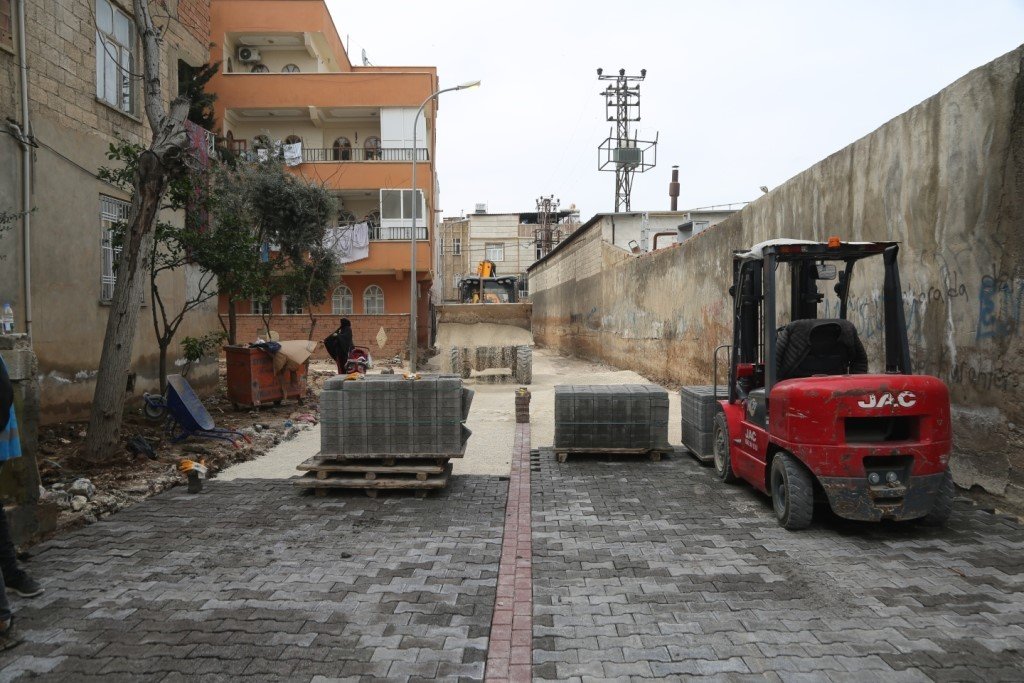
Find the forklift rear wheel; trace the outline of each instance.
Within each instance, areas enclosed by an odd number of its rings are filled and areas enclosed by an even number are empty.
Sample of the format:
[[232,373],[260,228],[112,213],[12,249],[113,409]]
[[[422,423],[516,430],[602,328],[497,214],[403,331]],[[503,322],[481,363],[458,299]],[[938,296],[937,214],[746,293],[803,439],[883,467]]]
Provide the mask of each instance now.
[[944,526],[950,517],[953,509],[953,505],[956,492],[951,472],[947,470],[938,489],[932,509],[928,514],[921,519],[921,523],[928,526]]
[[797,530],[806,528],[812,521],[814,506],[814,488],[810,475],[792,455],[783,452],[776,455],[771,465],[770,489],[775,513],[779,524],[787,530]]
[[729,439],[727,422],[724,413],[719,413],[715,415],[714,426],[714,439],[713,443],[714,463],[717,475],[724,483],[734,483],[737,479],[732,470],[729,449]]

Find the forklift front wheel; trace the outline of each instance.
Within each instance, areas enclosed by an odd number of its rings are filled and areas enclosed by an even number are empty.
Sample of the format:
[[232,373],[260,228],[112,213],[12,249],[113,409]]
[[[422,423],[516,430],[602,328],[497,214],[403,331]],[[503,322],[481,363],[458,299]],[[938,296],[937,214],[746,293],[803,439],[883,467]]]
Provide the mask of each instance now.
[[717,475],[724,483],[734,483],[737,479],[732,470],[731,464],[729,438],[727,422],[724,413],[719,412],[714,418],[714,438],[713,445],[714,463]]
[[945,525],[952,514],[954,501],[956,494],[956,490],[951,472],[947,470],[943,477],[942,482],[936,494],[935,501],[931,511],[925,517],[921,518],[921,523],[927,526],[933,526],[940,527]]
[[814,506],[814,492],[812,479],[804,467],[791,455],[781,451],[775,456],[771,467],[770,488],[774,510],[779,524],[787,530],[797,530],[806,528],[812,521]]

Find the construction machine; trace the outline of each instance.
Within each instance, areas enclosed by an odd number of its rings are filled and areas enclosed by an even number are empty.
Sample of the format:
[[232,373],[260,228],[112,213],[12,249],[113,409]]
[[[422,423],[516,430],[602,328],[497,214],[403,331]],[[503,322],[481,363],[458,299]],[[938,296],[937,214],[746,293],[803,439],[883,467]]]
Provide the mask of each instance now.
[[[733,340],[718,349],[729,353],[728,382],[723,395],[714,390],[720,409],[712,412],[714,465],[719,478],[728,483],[741,478],[771,497],[778,523],[786,529],[802,529],[811,523],[816,501],[827,505],[840,517],[865,521],[921,519],[928,524],[944,524],[952,511],[955,489],[948,465],[952,445],[948,388],[939,378],[912,372],[897,260],[897,242],[843,242],[834,236],[825,243],[777,238],[733,253]],[[882,275],[880,302],[883,358],[869,358],[855,325],[848,319],[850,290],[856,267],[861,281]],[[818,284],[834,280],[834,297]],[[777,297],[788,303],[788,310],[777,310]],[[788,312],[789,322],[777,324]]]
[[[511,381],[528,385],[532,380],[532,303],[520,301],[517,276],[499,276],[495,265],[490,259],[478,263],[476,275],[463,278],[459,286],[459,302],[437,306],[437,347],[442,357],[447,360],[450,371],[467,379],[473,376],[473,371],[481,372],[477,379],[493,382]],[[488,372],[507,368],[508,372]]]

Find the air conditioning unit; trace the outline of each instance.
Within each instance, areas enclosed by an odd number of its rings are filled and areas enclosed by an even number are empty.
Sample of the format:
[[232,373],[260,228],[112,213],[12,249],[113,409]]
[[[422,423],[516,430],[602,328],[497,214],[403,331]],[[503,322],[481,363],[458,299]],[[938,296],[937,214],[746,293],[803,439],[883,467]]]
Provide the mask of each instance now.
[[487,203],[477,203],[475,206],[475,213],[480,214],[487,214]]
[[642,150],[634,147],[620,147],[612,150],[612,162],[619,164],[628,164],[633,165],[642,163]]
[[237,51],[237,56],[239,61],[244,63],[251,62],[259,62],[261,59],[261,55],[257,49],[250,47],[240,47]]

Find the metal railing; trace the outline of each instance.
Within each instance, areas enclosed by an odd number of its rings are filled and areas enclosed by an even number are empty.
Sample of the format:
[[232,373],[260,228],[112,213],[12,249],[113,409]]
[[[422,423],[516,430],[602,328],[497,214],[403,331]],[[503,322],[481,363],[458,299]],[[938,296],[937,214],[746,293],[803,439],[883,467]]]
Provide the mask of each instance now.
[[[369,230],[370,239],[376,241],[406,241],[410,240],[412,233],[412,227],[389,227],[371,226]],[[416,229],[416,240],[427,240],[427,228],[418,226]]]
[[362,148],[342,149],[328,148],[311,148],[303,147],[302,154],[304,163],[321,162],[374,161],[391,162],[413,162],[414,154],[417,162],[428,161],[428,150],[424,148],[384,148],[373,150],[369,150]]

